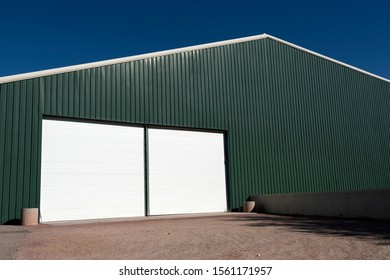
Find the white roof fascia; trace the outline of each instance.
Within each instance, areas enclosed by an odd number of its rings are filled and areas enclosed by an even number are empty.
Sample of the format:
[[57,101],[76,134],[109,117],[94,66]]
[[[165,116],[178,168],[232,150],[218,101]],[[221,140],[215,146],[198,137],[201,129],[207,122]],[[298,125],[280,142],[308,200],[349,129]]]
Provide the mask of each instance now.
[[123,63],[139,60],[150,58],[165,56],[173,54],[191,51],[204,49],[227,45],[234,44],[267,38],[267,34],[262,34],[258,35],[222,41],[186,47],[162,51],[139,55],[101,61],[70,66],[46,70],[14,75],[2,77],[0,77],[0,84],[10,82],[35,78],[81,70]]
[[193,46],[174,49],[127,57],[107,60],[64,67],[46,70],[14,75],[2,77],[0,77],[0,84],[5,83],[36,78],[70,72],[111,65],[151,58],[164,56],[179,53],[204,49],[251,41],[268,38],[281,43],[310,54],[327,60],[376,78],[390,83],[390,80],[371,73],[331,58],[291,43],[270,35],[264,33],[264,34],[240,38]]
[[376,78],[387,82],[390,82],[390,80],[385,78],[366,71],[353,66],[342,62],[323,55],[291,43],[275,37],[271,35],[265,34],[268,38],[281,43],[292,47],[310,54],[327,60],[338,64],[343,66],[354,70],[365,74]]

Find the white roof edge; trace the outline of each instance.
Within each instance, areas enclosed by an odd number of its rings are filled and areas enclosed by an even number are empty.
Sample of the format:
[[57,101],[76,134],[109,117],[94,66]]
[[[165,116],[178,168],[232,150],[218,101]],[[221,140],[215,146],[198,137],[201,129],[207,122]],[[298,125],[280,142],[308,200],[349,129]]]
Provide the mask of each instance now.
[[8,76],[0,77],[0,84],[10,82],[35,78],[58,74],[87,69],[104,66],[129,62],[138,60],[169,55],[178,53],[191,51],[209,48],[238,43],[262,39],[266,38],[268,36],[266,34],[258,35],[228,40],[192,46],[150,53],[114,59],[107,60],[64,67],[27,73]]
[[0,77],[0,84],[5,83],[47,76],[82,70],[98,67],[129,62],[144,59],[169,55],[184,52],[204,49],[250,41],[264,39],[268,38],[316,56],[333,62],[365,74],[390,83],[390,80],[355,67],[307,49],[275,37],[264,33],[264,34],[216,42],[168,50],[138,55],[95,62],[76,65],[57,68],[20,74]]
[[268,38],[300,50],[313,55],[327,60],[338,64],[354,70],[365,74],[376,78],[387,82],[390,82],[390,80],[385,78],[366,71],[348,64],[342,62],[332,58],[323,55],[310,50],[291,43],[273,36],[271,35],[265,34]]

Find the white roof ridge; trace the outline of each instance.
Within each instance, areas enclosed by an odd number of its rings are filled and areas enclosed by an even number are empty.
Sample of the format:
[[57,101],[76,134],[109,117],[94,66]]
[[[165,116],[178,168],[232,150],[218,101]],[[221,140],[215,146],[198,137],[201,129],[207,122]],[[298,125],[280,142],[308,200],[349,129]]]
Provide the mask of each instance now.
[[263,39],[268,38],[281,43],[287,45],[305,52],[341,65],[376,78],[390,83],[390,80],[371,73],[350,65],[331,58],[299,46],[265,33],[263,34],[240,38],[209,43],[192,46],[173,49],[125,57],[94,62],[75,65],[56,68],[26,73],[0,77],[0,84],[5,83],[42,77],[59,74],[82,70],[105,66],[123,63],[145,59],[169,55],[179,53],[216,47]]

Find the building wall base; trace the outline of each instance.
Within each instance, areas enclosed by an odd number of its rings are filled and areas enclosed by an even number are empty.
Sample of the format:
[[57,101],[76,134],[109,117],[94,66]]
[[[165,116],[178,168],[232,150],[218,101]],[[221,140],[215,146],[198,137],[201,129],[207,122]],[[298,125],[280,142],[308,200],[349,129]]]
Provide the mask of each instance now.
[[358,218],[390,219],[390,190],[372,190],[368,191],[345,191],[321,193],[308,193],[288,194],[266,195],[252,195],[249,200],[254,200],[256,203],[255,211],[262,213],[284,214],[293,215],[303,215],[326,216],[335,217]]

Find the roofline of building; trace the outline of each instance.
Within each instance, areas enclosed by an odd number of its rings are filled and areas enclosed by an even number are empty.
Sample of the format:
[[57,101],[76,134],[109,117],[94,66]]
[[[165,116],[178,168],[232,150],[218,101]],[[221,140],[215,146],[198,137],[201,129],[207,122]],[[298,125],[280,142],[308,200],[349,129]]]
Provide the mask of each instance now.
[[310,54],[327,60],[349,68],[384,81],[390,82],[390,80],[355,67],[307,49],[283,40],[264,33],[264,34],[216,42],[168,50],[138,55],[95,62],[63,67],[20,74],[0,77],[0,84],[36,78],[53,75],[88,69],[122,63],[157,57],[165,56],[173,54],[198,50],[246,42],[268,38],[281,43]]
[[351,69],[365,74],[376,78],[387,82],[390,82],[390,80],[372,73],[353,66],[349,64],[340,61],[329,57],[310,50],[286,41],[273,36],[272,35],[264,34],[268,38],[273,40],[279,42],[297,49],[313,55],[321,58],[335,63]]

